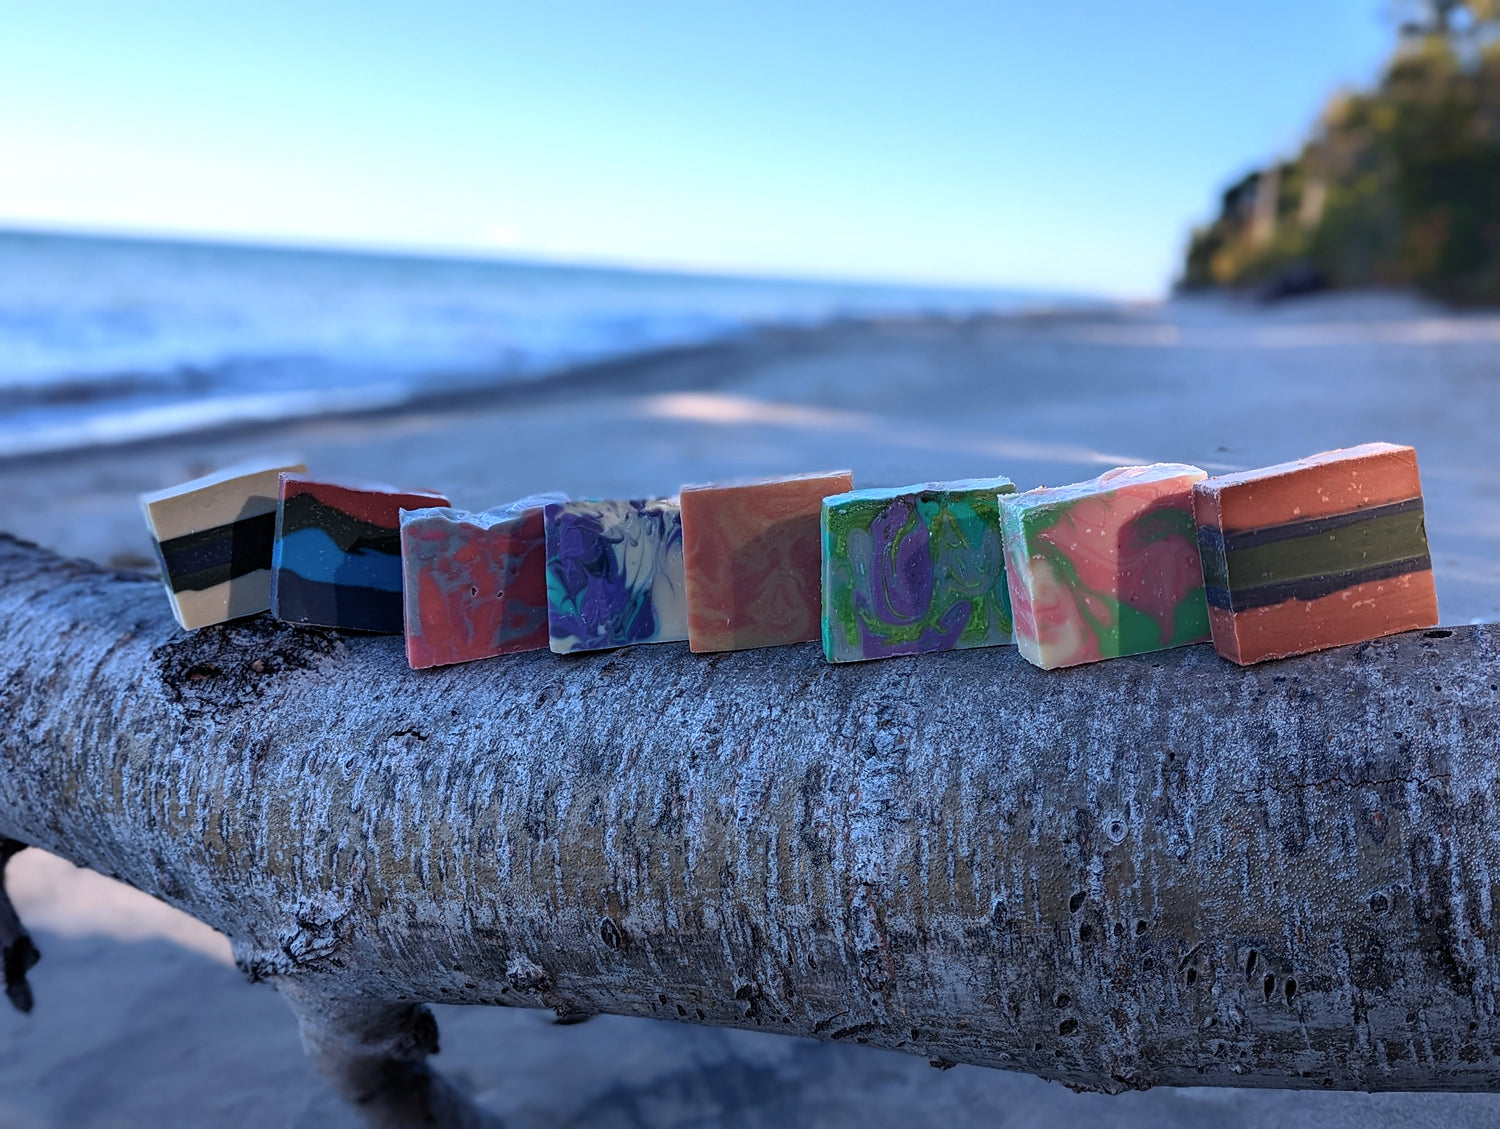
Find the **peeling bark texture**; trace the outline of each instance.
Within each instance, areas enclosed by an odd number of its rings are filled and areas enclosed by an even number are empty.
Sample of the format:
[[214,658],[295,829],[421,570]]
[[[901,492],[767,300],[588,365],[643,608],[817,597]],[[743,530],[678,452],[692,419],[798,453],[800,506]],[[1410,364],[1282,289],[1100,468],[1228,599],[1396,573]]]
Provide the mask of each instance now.
[[40,955],[16,913],[4,887],[4,872],[10,858],[24,848],[25,844],[0,836],[0,966],[3,970],[5,993],[12,1005],[22,1013],[30,1013],[34,1003],[33,993],[26,977],[27,972],[39,961]]
[[1476,626],[1418,633],[1243,670],[1204,646],[1044,673],[1004,648],[830,667],[812,645],[704,656],[670,644],[563,658],[541,653],[418,673],[407,669],[399,639],[349,636],[256,618],[187,635],[175,628],[158,585],[0,539],[0,832],[130,882],[228,933],[241,968],[282,988],[323,1071],[378,1124],[463,1123],[459,1099],[423,1065],[436,1037],[423,1001],[548,1007],[567,1015],[606,1012],[787,1032],[1035,1073],[1079,1088],[1115,1091],[1163,1084],[1477,1090],[1500,1087],[1500,946],[1490,951],[1500,870],[1500,627]]

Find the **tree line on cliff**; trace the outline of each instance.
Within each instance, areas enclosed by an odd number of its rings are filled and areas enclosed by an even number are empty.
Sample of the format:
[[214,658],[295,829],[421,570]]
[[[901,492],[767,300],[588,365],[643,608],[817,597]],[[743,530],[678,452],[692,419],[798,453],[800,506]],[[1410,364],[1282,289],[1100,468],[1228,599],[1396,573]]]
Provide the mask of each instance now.
[[1181,282],[1182,288],[1254,287],[1277,293],[1320,286],[1414,286],[1437,297],[1460,303],[1500,303],[1500,0],[1423,0],[1408,12],[1397,48],[1374,90],[1335,95],[1297,156],[1249,173],[1224,191],[1219,216],[1193,232]]

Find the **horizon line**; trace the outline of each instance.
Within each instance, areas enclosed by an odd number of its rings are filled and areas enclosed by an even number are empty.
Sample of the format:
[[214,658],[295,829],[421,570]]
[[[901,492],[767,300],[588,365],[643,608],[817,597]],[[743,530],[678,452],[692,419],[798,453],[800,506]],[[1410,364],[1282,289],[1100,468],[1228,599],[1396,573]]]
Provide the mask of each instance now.
[[581,256],[538,250],[498,248],[470,245],[313,237],[292,234],[260,235],[146,226],[127,227],[18,220],[0,214],[0,236],[12,236],[186,245],[310,254],[345,255],[490,264],[682,277],[709,281],[790,283],[794,284],[960,292],[990,292],[1007,296],[1110,303],[1159,300],[1159,295],[1128,295],[1023,285],[1011,282],[964,282],[882,275],[842,276],[788,268],[764,271],[721,265],[689,264],[667,260],[647,261]]

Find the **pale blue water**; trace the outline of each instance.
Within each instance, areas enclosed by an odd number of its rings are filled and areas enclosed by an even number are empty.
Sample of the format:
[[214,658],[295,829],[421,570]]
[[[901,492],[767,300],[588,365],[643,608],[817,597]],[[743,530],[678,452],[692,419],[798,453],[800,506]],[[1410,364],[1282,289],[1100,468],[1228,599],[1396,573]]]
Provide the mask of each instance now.
[[0,232],[0,458],[138,440],[252,420],[273,420],[400,405],[432,394],[541,378],[579,364],[655,348],[708,341],[770,324],[806,324],[843,316],[980,313],[1054,304],[1067,299],[1009,291],[923,288],[701,276],[508,262]]

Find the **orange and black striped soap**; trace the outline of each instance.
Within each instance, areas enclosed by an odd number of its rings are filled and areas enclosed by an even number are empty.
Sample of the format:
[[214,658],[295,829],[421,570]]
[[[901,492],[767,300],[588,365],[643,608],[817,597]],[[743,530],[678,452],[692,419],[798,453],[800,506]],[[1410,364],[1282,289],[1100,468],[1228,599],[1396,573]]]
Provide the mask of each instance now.
[[1438,613],[1415,449],[1387,443],[1370,443],[1279,465],[1207,479],[1194,486],[1194,505],[1213,643],[1220,655],[1242,665],[1300,654],[1436,625]]

